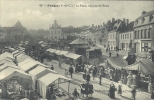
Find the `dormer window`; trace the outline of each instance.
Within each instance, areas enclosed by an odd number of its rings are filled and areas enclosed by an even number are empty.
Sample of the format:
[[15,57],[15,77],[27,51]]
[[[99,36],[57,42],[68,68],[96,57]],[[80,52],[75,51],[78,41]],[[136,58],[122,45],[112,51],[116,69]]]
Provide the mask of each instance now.
[[141,19],[141,23],[144,23],[145,19],[144,17],[142,18]]
[[152,21],[153,17],[152,14],[149,18],[149,22]]

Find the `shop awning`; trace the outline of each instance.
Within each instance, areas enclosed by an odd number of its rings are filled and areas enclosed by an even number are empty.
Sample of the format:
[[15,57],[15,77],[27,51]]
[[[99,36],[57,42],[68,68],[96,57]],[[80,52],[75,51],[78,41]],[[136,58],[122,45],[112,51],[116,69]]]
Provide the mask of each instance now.
[[69,53],[64,56],[66,57],[71,58],[76,60],[77,59],[82,56],[80,55],[78,55],[73,53]]
[[30,75],[29,75],[26,73],[20,70],[19,70],[12,68],[8,68],[0,72],[0,80],[5,80],[10,78],[16,76],[27,79],[31,80],[31,79]]

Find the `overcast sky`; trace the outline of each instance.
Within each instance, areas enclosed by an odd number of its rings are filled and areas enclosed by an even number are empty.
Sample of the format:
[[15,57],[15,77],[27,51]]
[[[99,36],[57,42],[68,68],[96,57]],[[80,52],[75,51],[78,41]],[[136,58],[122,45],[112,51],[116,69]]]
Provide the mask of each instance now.
[[[143,10],[148,12],[154,10],[154,1],[98,1],[87,0],[85,1],[73,0],[69,0],[43,1],[25,1],[13,0],[15,1],[7,0],[1,0],[1,11],[0,18],[1,16],[0,22],[1,26],[13,26],[18,20],[21,22],[23,26],[29,29],[48,29],[50,24],[52,24],[56,19],[60,25],[63,27],[71,25],[76,27],[86,25],[93,25],[91,24],[99,25],[97,24],[102,25],[102,23],[112,19],[113,17],[116,19],[121,19],[126,18],[130,20],[128,21],[133,21],[138,17],[140,16]],[[72,7],[49,7],[41,6],[43,7],[38,6],[41,4],[45,5],[50,4],[50,5],[57,4],[62,5],[66,4],[66,5],[70,4],[71,5],[78,5],[82,4],[87,5],[93,4],[94,5],[109,5],[109,7],[97,7],[93,8],[89,7],[76,7],[78,6]]]

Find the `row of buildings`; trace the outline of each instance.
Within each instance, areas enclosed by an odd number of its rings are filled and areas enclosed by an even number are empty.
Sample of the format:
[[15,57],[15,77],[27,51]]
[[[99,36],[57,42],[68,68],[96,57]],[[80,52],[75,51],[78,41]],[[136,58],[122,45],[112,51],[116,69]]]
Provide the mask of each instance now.
[[135,21],[131,22],[130,23],[128,19],[118,20],[116,22],[112,21],[113,25],[112,30],[108,31],[108,38],[107,42],[108,46],[112,49],[116,49],[114,48],[117,47],[122,50],[129,50],[130,48],[134,48],[133,49],[136,53],[141,52],[147,52],[152,50],[154,46],[154,17],[153,19],[154,13],[154,9],[153,11],[147,12],[143,11],[140,17],[138,17]]
[[82,37],[88,40],[90,39],[94,42],[96,43],[100,43],[104,45],[107,45],[105,46],[111,49],[109,50],[117,50],[115,49],[122,50],[132,50],[136,53],[143,52],[148,52],[154,50],[154,13],[154,9],[153,11],[147,12],[143,11],[141,15],[135,21],[129,22],[129,19],[127,19],[123,18],[123,20],[112,18],[113,19],[106,22],[108,23],[103,23],[103,25],[97,26],[92,25],[91,27],[87,27],[80,35],[80,37]]

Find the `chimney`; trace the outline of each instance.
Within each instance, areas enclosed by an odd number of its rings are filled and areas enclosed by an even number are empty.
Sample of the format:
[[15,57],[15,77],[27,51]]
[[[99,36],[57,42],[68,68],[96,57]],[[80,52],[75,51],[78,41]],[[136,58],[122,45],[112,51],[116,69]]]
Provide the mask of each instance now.
[[115,22],[115,18],[112,18],[112,23]]
[[125,18],[123,18],[123,22],[125,23]]
[[125,19],[125,21],[126,27],[129,23],[129,19]]

